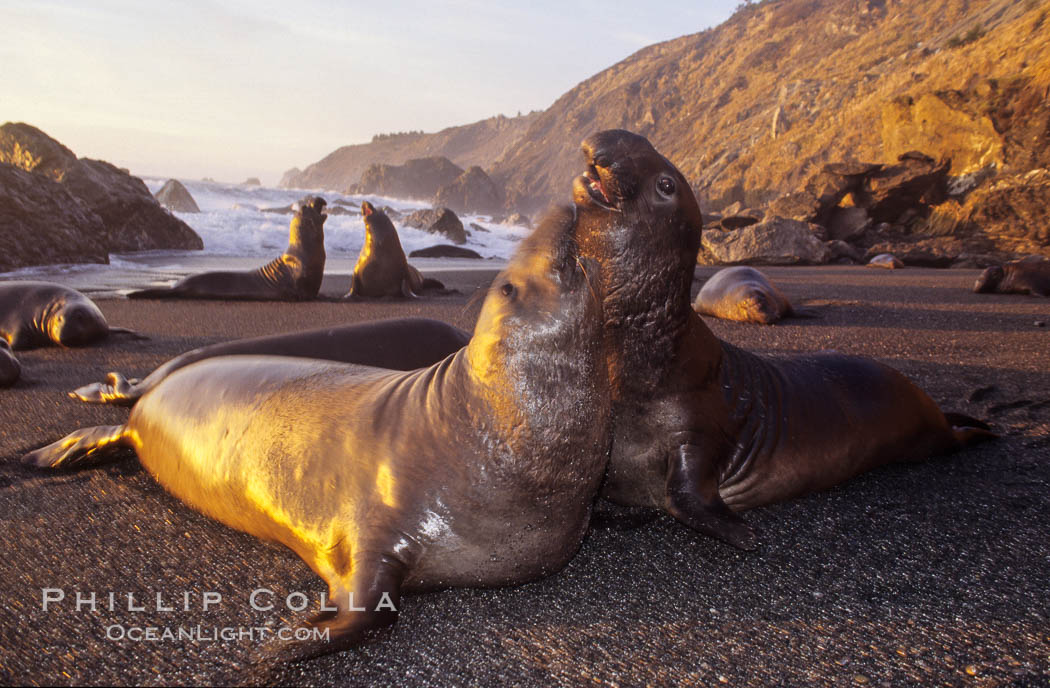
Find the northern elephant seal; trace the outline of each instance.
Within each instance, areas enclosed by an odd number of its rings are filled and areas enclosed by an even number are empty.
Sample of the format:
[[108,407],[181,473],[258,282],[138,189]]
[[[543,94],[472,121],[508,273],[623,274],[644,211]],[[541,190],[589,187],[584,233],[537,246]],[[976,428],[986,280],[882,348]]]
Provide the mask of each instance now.
[[905,268],[904,264],[892,254],[888,253],[883,253],[875,256],[865,265],[869,268],[878,268],[895,270]]
[[786,296],[760,271],[747,265],[721,269],[703,284],[693,304],[693,308],[700,314],[733,321],[763,324],[772,324],[783,318],[794,315],[795,311]]
[[70,393],[71,397],[85,402],[129,406],[175,371],[198,361],[219,356],[253,354],[310,358],[399,370],[412,370],[433,364],[465,346],[471,335],[442,321],[423,318],[403,318],[368,322],[302,332],[237,340],[198,348],[169,360],[140,381],[127,379],[119,373],[110,373],[106,382],[89,384]]
[[110,327],[98,306],[87,296],[76,290],[53,283],[34,281],[0,282],[0,338],[5,339],[14,351],[54,345],[72,347],[89,345],[102,340],[114,333],[140,335],[128,329]]
[[319,197],[308,197],[295,206],[295,214],[291,221],[289,231],[289,244],[283,254],[266,265],[250,272],[220,271],[191,275],[166,288],[152,288],[131,292],[126,296],[133,299],[161,299],[174,298],[197,299],[297,301],[315,299],[320,291],[326,259],[323,226],[326,216],[322,212],[327,201]]
[[1037,256],[1032,256],[1022,260],[1009,262],[1003,265],[986,268],[976,280],[973,292],[980,293],[1027,294],[1046,297],[1050,295],[1050,261]]
[[523,243],[490,288],[469,345],[437,364],[417,371],[403,372],[295,358],[242,356],[207,359],[174,372],[137,402],[126,425],[84,429],[22,458],[24,463],[40,466],[69,465],[119,446],[133,447],[143,464],[165,488],[190,505],[234,528],[288,545],[327,582],[336,611],[325,611],[311,622],[329,633],[329,642],[298,646],[295,658],[337,650],[360,639],[367,630],[395,622],[401,590],[519,583],[556,571],[574,554],[586,530],[593,502],[606,467],[610,402],[602,345],[601,301],[596,297],[597,267],[576,255],[571,207],[553,211]]
[[378,210],[369,202],[365,201],[360,206],[366,229],[365,241],[355,265],[350,289],[345,298],[349,299],[390,297],[401,296],[411,298],[418,296],[424,288],[444,288],[437,280],[425,280],[416,268],[408,264],[396,229],[385,212]]
[[701,213],[686,178],[642,137],[619,129],[596,134],[582,142],[587,171],[573,184],[581,255],[595,258],[601,265],[607,348],[614,404],[613,447],[603,496],[621,503],[662,508],[692,528],[743,548],[755,547],[756,535],[735,512],[829,487],[882,463],[925,458],[992,435],[977,421],[959,416],[946,417],[926,394],[893,369],[868,359],[831,353],[773,358],[755,356],[718,340],[689,305],[689,295],[702,226]]
[[9,387],[20,379],[21,369],[19,362],[12,352],[6,339],[0,339],[0,387]]

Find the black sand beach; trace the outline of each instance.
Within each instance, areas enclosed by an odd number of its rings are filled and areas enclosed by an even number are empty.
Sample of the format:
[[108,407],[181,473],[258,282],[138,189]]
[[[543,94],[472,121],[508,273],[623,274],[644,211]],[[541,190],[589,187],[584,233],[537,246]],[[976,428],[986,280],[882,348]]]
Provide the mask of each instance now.
[[[718,337],[760,353],[829,350],[872,356],[902,370],[946,409],[984,418],[1003,436],[997,441],[925,463],[880,468],[836,489],[745,514],[762,535],[759,550],[746,554],[694,533],[662,514],[600,504],[589,536],[568,568],[547,579],[514,588],[445,591],[406,598],[398,624],[362,648],[281,669],[275,680],[292,685],[576,685],[581,683],[739,685],[1046,685],[1050,678],[1050,299],[970,293],[977,271],[912,269],[891,272],[852,267],[766,269],[789,298],[818,310],[820,318],[787,320],[772,327],[707,320]],[[97,469],[50,475],[24,470],[16,462],[21,454],[81,426],[123,423],[127,409],[83,405],[64,394],[113,370],[138,377],[183,351],[211,342],[387,317],[423,315],[471,329],[492,272],[443,273],[440,278],[461,294],[408,302],[291,304],[99,300],[111,325],[134,328],[152,337],[146,342],[117,337],[94,349],[22,351],[23,381],[0,393],[0,506],[5,559],[0,584],[0,684],[198,684],[237,680],[257,640],[208,640],[223,628],[280,627],[306,616],[284,608],[285,595],[303,590],[315,608],[324,584],[296,556],[200,516],[166,494],[133,459]],[[149,627],[192,630],[206,638],[198,641],[106,639]],[[248,595],[261,587],[272,591],[273,611],[253,610]],[[66,600],[42,610],[43,589],[62,589]],[[96,594],[98,611],[76,610],[76,594]],[[330,296],[346,292],[346,277],[325,282]],[[220,593],[223,602],[202,610],[204,592]],[[147,611],[127,611],[127,592]],[[116,593],[116,610],[109,611],[108,593]]]

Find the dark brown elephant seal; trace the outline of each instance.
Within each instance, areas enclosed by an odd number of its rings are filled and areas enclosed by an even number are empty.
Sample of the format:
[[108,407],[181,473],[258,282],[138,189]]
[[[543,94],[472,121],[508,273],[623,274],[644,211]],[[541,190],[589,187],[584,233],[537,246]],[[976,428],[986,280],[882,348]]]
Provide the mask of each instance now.
[[700,314],[733,321],[763,324],[772,324],[783,318],[793,316],[795,312],[787,297],[760,271],[747,265],[721,269],[704,283],[693,304],[694,310]]
[[290,223],[289,244],[283,254],[266,265],[250,272],[224,271],[208,272],[186,277],[170,287],[145,289],[128,293],[128,299],[161,299],[174,298],[197,299],[298,301],[315,299],[320,291],[326,258],[324,243],[323,225],[327,216],[321,213],[327,201],[319,197],[308,197],[295,206],[296,212]]
[[980,293],[1027,294],[1046,297],[1050,295],[1050,261],[1037,256],[1032,256],[1022,260],[1009,262],[1001,266],[995,266],[985,269],[977,279],[973,291]]
[[470,334],[441,321],[423,318],[402,318],[360,323],[339,327],[238,340],[198,348],[169,360],[140,381],[127,379],[118,372],[110,373],[106,382],[89,384],[70,393],[71,397],[85,402],[129,406],[175,371],[198,361],[219,356],[253,354],[258,355],[293,356],[364,365],[395,370],[413,370],[431,365],[462,348],[470,339]]
[[7,341],[13,351],[56,345],[68,347],[85,346],[98,342],[116,333],[142,337],[129,329],[110,327],[98,306],[87,296],[76,290],[53,283],[34,281],[0,282],[0,337]]
[[579,548],[607,462],[609,395],[602,344],[601,302],[596,297],[598,267],[576,256],[571,208],[552,213],[522,245],[489,290],[469,345],[439,363],[415,372],[401,372],[296,358],[241,356],[208,359],[175,371],[136,403],[126,425],[84,429],[22,458],[27,465],[65,466],[117,447],[133,447],[143,464],[165,488],[188,504],[234,528],[288,545],[328,583],[333,610],[317,616],[311,624],[330,633],[330,642],[299,646],[288,658],[334,651],[359,640],[367,630],[395,622],[402,590],[515,584],[558,571]]
[[21,368],[19,362],[12,352],[6,339],[0,339],[0,388],[12,386],[20,378]]
[[365,242],[360,252],[355,266],[350,289],[345,298],[349,299],[394,297],[398,296],[413,298],[421,294],[424,288],[443,288],[442,284],[434,280],[425,280],[416,268],[408,264],[397,232],[392,222],[385,212],[375,209],[370,202],[365,201],[360,206],[366,229]]
[[742,548],[754,548],[757,537],[735,512],[829,487],[876,466],[894,461],[922,459],[992,435],[976,421],[954,416],[949,420],[928,396],[895,370],[868,359],[831,353],[775,358],[758,357],[719,341],[690,306],[689,297],[702,224],[700,211],[686,178],[643,138],[619,129],[596,134],[582,143],[588,171],[574,185],[580,253],[601,263],[607,349],[614,401],[613,448],[603,496],[621,503],[662,508],[691,527]]

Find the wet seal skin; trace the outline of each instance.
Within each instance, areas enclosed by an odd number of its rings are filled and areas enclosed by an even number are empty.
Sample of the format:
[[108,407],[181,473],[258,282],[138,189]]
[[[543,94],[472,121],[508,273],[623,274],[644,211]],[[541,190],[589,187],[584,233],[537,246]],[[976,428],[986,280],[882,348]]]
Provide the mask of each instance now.
[[323,226],[327,216],[322,212],[327,202],[322,197],[307,197],[295,205],[296,212],[291,221],[289,231],[289,244],[283,254],[266,265],[249,272],[224,271],[208,272],[186,277],[170,287],[145,289],[128,293],[128,299],[162,299],[173,298],[230,300],[298,301],[315,299],[320,291],[326,259]]
[[1050,296],[1050,261],[1038,256],[1030,256],[1022,260],[1009,262],[1001,266],[995,266],[985,269],[976,281],[973,292],[980,293],[1026,294],[1045,297]]
[[236,340],[194,349],[164,363],[142,380],[130,380],[118,372],[109,373],[106,382],[92,383],[69,393],[70,397],[89,403],[131,406],[142,396],[175,371],[201,360],[221,356],[250,354],[280,356],[293,356],[364,365],[403,371],[421,368],[435,363],[464,347],[470,339],[470,334],[441,321],[424,318],[400,318],[367,322],[296,333]]
[[283,645],[279,659],[298,659],[334,651],[360,641],[369,630],[395,622],[403,590],[516,584],[558,571],[578,549],[608,461],[610,399],[602,340],[603,317],[597,291],[597,267],[576,255],[571,207],[553,211],[523,243],[489,290],[468,346],[426,369],[404,372],[288,357],[228,356],[200,361],[172,373],[135,403],[126,425],[86,428],[22,458],[27,465],[57,468],[108,455],[116,447],[132,447],[142,463],[168,491],[191,506],[231,527],[287,545],[327,582],[335,611],[324,611],[309,624],[330,633],[329,639]]
[[0,338],[6,340],[12,350],[23,350],[55,345],[67,347],[87,346],[103,340],[111,334],[126,334],[145,339],[130,329],[110,327],[99,308],[90,298],[76,290],[53,283],[34,281],[0,282]]
[[0,338],[0,388],[8,387],[16,383],[20,377],[21,373],[21,366],[11,350],[7,340]]
[[344,298],[351,300],[366,298],[397,297],[416,298],[425,288],[444,289],[444,285],[436,280],[424,279],[417,269],[408,264],[395,227],[384,211],[376,210],[369,201],[360,204],[366,231],[365,242],[356,262],[349,292]]
[[602,496],[623,504],[661,508],[690,527],[746,550],[756,547],[758,537],[736,512],[830,487],[883,463],[922,459],[994,436],[982,422],[959,415],[946,416],[924,392],[895,370],[869,359],[826,353],[775,358],[759,357],[718,340],[690,306],[689,297],[702,224],[700,211],[686,178],[642,137],[624,130],[603,131],[582,142],[587,171],[574,182],[574,199],[578,213],[577,236],[582,256],[595,258],[601,266],[609,370],[614,403],[612,456]]
[[[704,283],[693,304],[694,310],[700,314],[727,320],[763,324],[772,324],[783,318],[794,316],[796,312],[787,298],[761,271],[748,266],[736,266],[720,270]],[[798,313],[801,317],[813,317],[805,310]]]

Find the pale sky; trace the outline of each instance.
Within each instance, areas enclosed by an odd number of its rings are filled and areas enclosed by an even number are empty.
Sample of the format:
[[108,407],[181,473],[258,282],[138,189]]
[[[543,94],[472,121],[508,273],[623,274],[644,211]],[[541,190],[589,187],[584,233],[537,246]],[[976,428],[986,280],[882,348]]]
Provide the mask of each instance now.
[[740,0],[639,2],[617,0],[502,2],[498,1],[335,0],[218,0],[65,2],[58,0],[0,0],[0,121],[23,121],[38,127],[82,156],[105,159],[142,176],[209,177],[237,183],[252,175],[272,186],[287,168],[307,166],[342,145],[367,142],[373,134],[407,130],[435,131],[501,114],[509,116],[545,108],[573,86],[645,46],[714,26],[727,19]]

